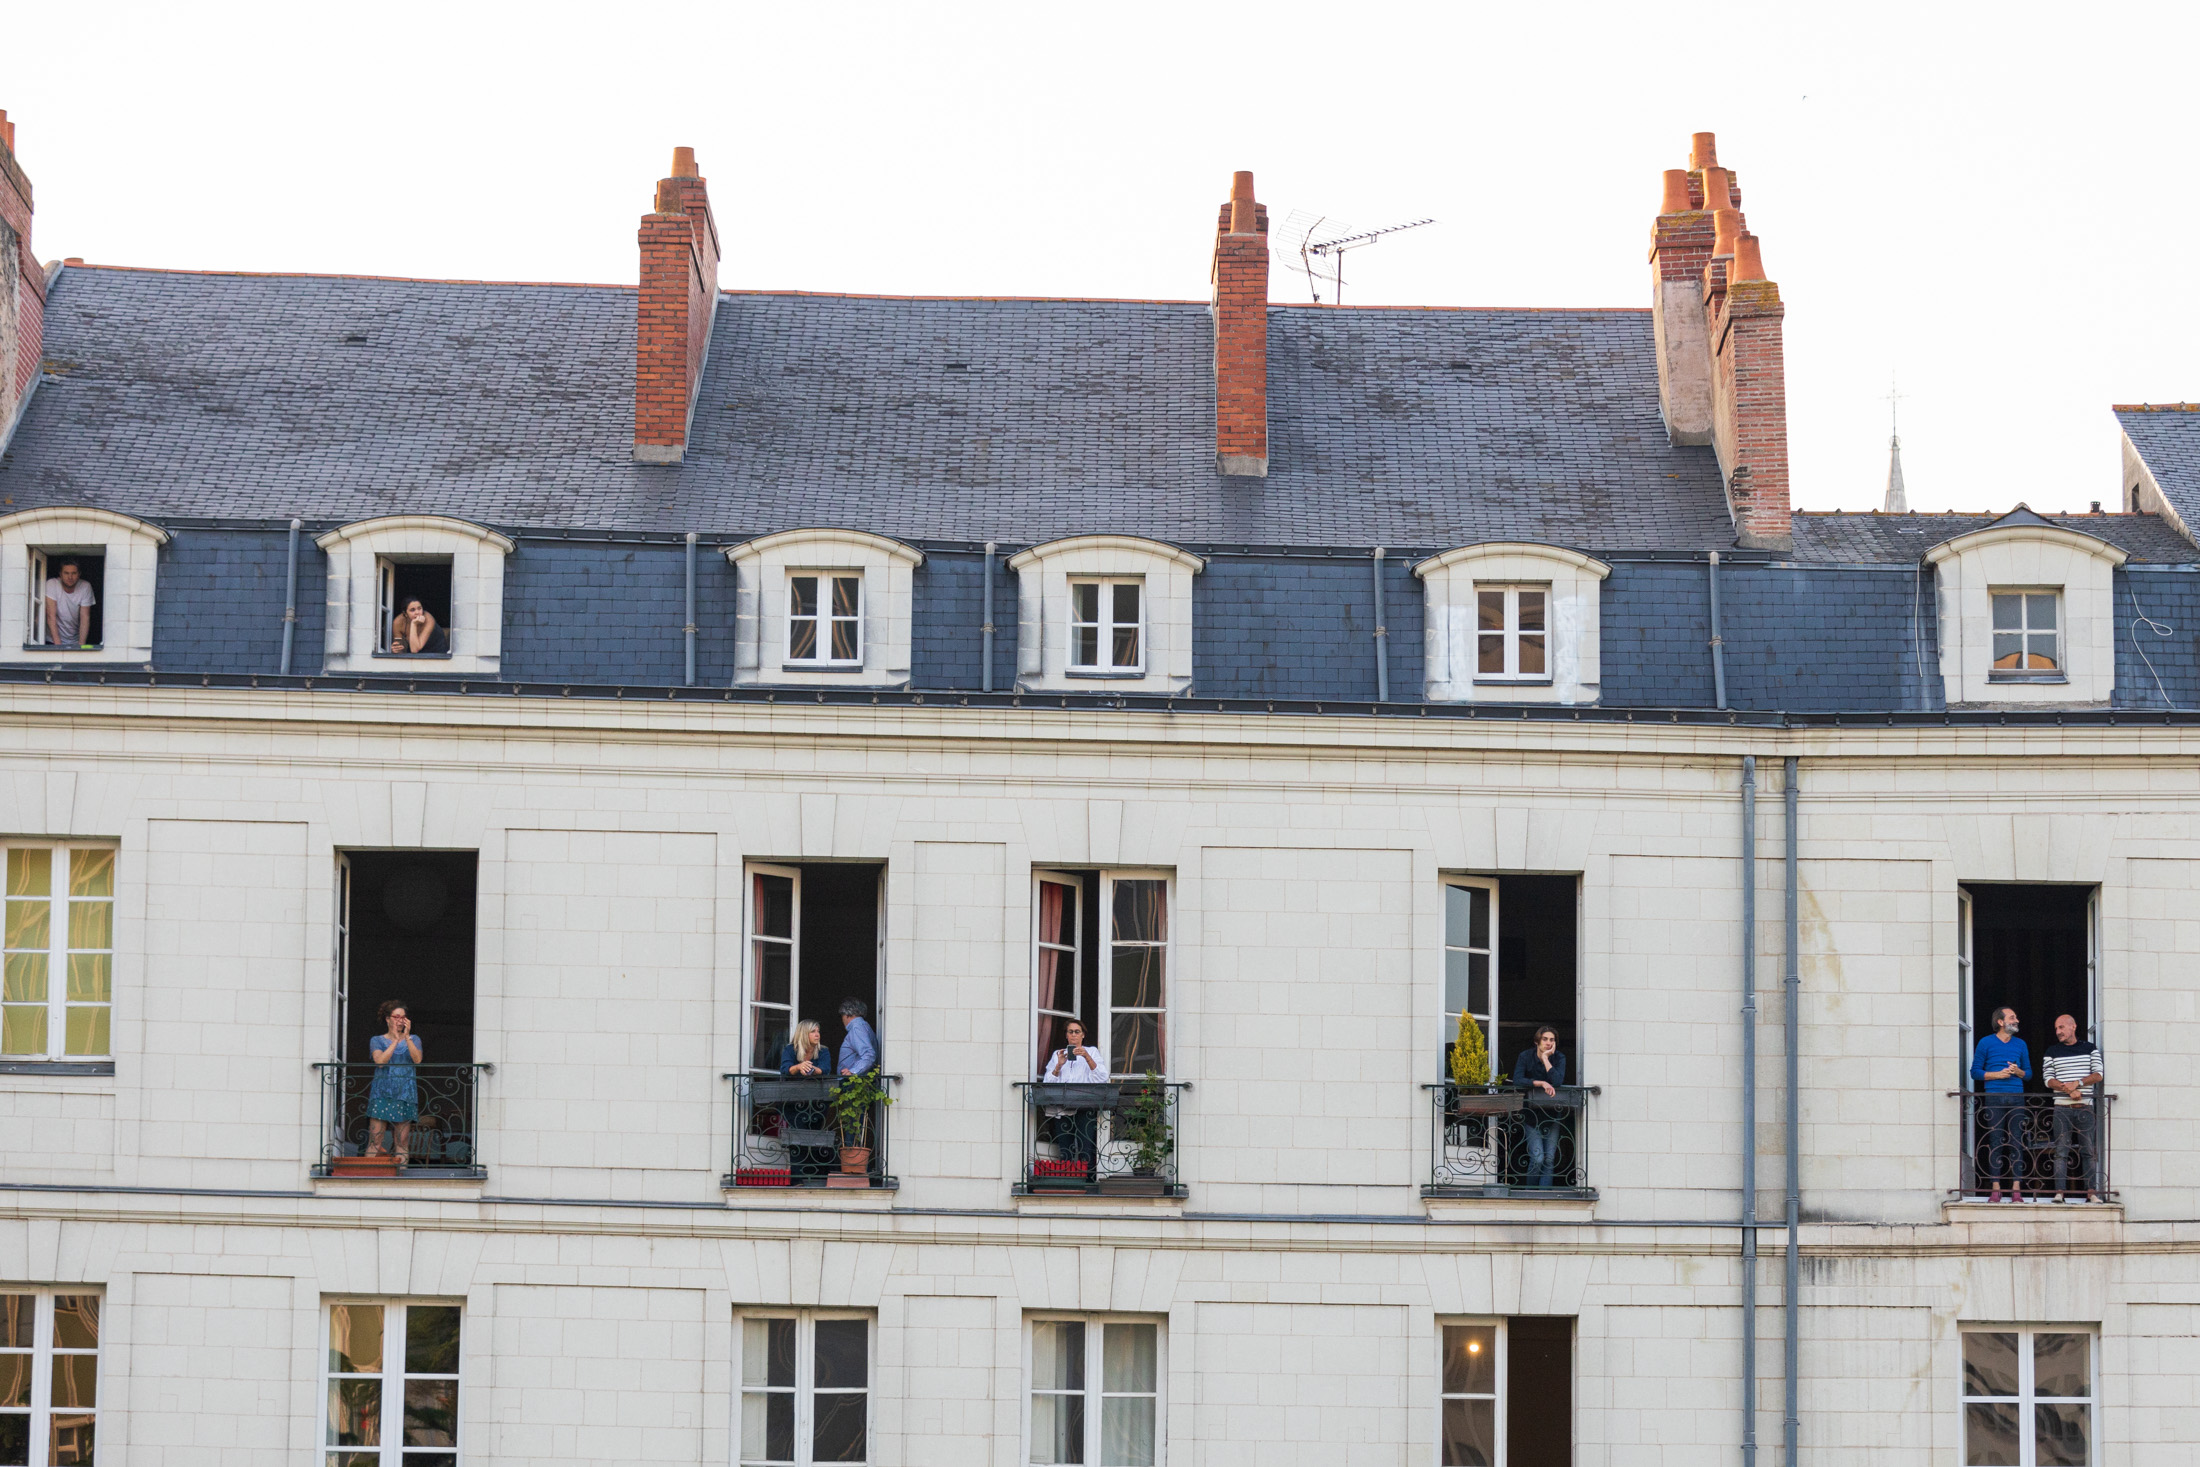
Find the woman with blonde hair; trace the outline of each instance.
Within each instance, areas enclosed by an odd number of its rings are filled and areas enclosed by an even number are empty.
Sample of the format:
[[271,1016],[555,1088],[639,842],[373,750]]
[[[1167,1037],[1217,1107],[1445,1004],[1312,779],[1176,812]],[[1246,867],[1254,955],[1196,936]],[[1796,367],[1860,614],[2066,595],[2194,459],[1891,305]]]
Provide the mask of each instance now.
[[[814,1020],[806,1019],[795,1022],[790,1041],[781,1047],[779,1071],[786,1079],[828,1081],[832,1074],[833,1054],[823,1043],[820,1025]],[[835,1157],[833,1147],[789,1143],[789,1157],[795,1185],[818,1185],[833,1168]],[[783,1107],[783,1122],[790,1130],[829,1134],[826,1102],[820,1101],[793,1101]]]
[[780,1056],[780,1072],[790,1078],[822,1075],[831,1073],[831,1052],[823,1046],[820,1026],[817,1021],[804,1019],[795,1024],[790,1042],[782,1046]]

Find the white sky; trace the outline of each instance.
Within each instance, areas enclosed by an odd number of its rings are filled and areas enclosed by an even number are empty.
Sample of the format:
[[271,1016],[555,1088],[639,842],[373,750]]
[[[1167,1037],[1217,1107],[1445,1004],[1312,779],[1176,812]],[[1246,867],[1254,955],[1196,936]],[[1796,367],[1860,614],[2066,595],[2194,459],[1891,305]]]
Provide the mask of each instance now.
[[[2200,8],[1816,4],[1797,20],[1757,7],[1296,4],[1045,6],[1016,5],[16,6],[0,36],[0,93],[37,192],[37,253],[131,265],[631,283],[637,223],[676,143],[696,146],[727,248],[726,286],[896,293],[1203,298],[1213,222],[1233,168],[1252,167],[1276,224],[1301,207],[1367,226],[1431,214],[1441,222],[1363,253],[1348,274],[1348,303],[1646,306],[1645,247],[1663,168],[1684,166],[1689,132],[1714,129],[1785,300],[1795,498],[1803,508],[1876,508],[1884,488],[1889,374],[1900,373],[1906,475],[1916,508],[2081,508],[2118,495],[2113,402],[2200,398],[2200,296],[2191,78]],[[1304,299],[1298,277],[1276,270],[1274,299]]]

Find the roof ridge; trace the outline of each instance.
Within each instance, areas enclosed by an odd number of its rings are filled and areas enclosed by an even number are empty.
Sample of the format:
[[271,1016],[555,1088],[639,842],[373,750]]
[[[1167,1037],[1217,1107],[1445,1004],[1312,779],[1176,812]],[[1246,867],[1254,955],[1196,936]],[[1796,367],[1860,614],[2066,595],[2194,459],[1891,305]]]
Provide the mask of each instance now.
[[2150,413],[2155,412],[2200,412],[2200,403],[2179,402],[2159,404],[2144,403],[2140,404],[2112,404],[2112,412]]
[[282,279],[335,279],[403,283],[625,290],[631,292],[637,286],[595,282],[503,280],[438,277],[407,277],[340,272],[288,271],[259,271],[235,269],[191,269],[172,267],[95,264],[71,259],[66,267],[70,270],[88,270],[113,272]]

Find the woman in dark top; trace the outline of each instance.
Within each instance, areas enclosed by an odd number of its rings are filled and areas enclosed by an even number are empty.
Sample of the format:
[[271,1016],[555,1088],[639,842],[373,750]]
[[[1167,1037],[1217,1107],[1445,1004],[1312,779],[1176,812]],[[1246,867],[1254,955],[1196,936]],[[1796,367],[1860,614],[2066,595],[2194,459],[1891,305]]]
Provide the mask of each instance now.
[[1526,1151],[1527,1185],[1543,1188],[1552,1187],[1565,1107],[1557,1093],[1566,1083],[1567,1058],[1557,1050],[1557,1033],[1551,1026],[1541,1026],[1535,1032],[1532,1049],[1519,1054],[1512,1070],[1513,1083],[1529,1093],[1520,1119]]
[[[781,1047],[779,1072],[788,1080],[827,1079],[832,1075],[833,1052],[822,1043],[820,1024],[814,1020],[802,1020],[796,1024],[791,1041]],[[829,1146],[797,1144],[789,1140],[789,1159],[794,1185],[817,1185],[833,1168],[834,1150]],[[802,1131],[818,1134],[829,1134],[826,1103],[820,1101],[788,1102],[781,1107],[782,1125],[788,1133]]]

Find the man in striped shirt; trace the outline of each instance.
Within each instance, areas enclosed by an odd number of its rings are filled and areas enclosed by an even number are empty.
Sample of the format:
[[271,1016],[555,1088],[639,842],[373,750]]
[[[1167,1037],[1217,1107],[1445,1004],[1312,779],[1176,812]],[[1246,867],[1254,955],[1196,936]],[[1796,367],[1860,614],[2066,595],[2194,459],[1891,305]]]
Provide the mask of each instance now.
[[2070,1154],[2074,1146],[2082,1152],[2082,1179],[2087,1202],[2099,1202],[2098,1112],[2093,1099],[2103,1078],[2101,1052],[2090,1039],[2080,1043],[2075,1018],[2067,1013],[2055,1019],[2055,1043],[2045,1049],[2042,1060],[2042,1079],[2054,1097],[2053,1124],[2055,1151],[2055,1202],[2064,1202]]

